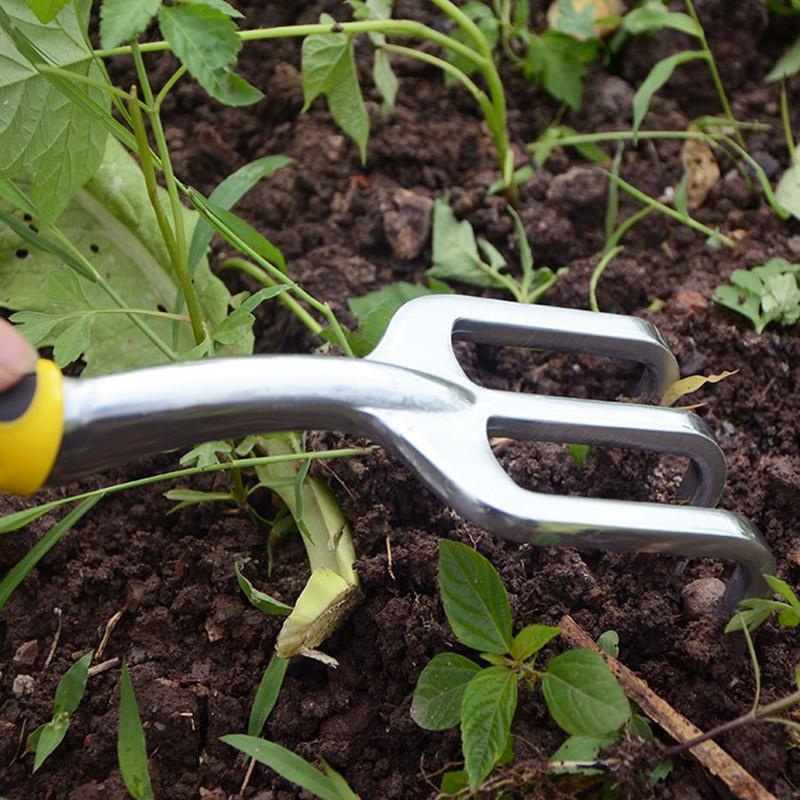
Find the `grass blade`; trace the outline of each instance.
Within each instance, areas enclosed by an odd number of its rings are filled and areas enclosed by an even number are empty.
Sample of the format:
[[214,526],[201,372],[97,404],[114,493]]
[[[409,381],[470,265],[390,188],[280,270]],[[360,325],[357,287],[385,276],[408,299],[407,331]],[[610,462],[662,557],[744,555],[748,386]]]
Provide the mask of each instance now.
[[126,663],[123,663],[120,692],[120,707],[117,749],[119,766],[127,790],[135,800],[153,800],[153,795],[147,761],[146,743],[136,700]]
[[267,720],[274,707],[281,689],[284,677],[289,664],[289,660],[273,656],[263,676],[251,709],[248,725],[248,735],[256,737],[260,735]]

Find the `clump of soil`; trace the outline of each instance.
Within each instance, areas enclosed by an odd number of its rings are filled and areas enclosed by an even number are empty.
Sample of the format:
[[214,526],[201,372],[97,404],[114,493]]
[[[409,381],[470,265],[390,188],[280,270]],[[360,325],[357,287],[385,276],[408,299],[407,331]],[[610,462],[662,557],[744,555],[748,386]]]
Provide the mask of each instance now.
[[[107,498],[41,563],[8,603],[0,622],[0,791],[14,798],[118,799],[126,796],[116,765],[119,666],[93,677],[64,742],[35,777],[20,747],[27,733],[49,718],[56,681],[79,655],[98,644],[109,618],[123,610],[103,657],[127,659],[145,727],[156,796],[173,800],[238,798],[246,765],[218,737],[246,729],[249,708],[281,623],[249,606],[237,587],[232,564],[246,556],[255,581],[286,602],[295,598],[307,574],[301,545],[293,541],[279,549],[273,577],[266,579],[266,530],[240,514],[212,505],[166,515],[172,505],[157,491],[141,490]],[[620,659],[703,730],[746,711],[755,686],[742,640],[722,634],[722,619],[686,616],[680,590],[694,578],[729,576],[731,564],[712,560],[686,562],[658,556],[512,546],[460,520],[386,452],[377,449],[370,457],[320,466],[345,509],[355,534],[365,601],[325,648],[341,662],[337,671],[304,659],[294,662],[264,734],[311,760],[322,756],[340,770],[362,798],[434,798],[441,773],[460,759],[458,732],[426,733],[415,726],[408,711],[418,673],[435,653],[457,647],[436,594],[437,542],[444,537],[469,543],[491,559],[507,582],[516,624],[554,623],[567,612],[594,636],[612,628],[620,634]],[[373,127],[366,167],[319,103],[303,116],[298,41],[274,41],[245,48],[240,69],[268,98],[251,110],[222,109],[186,79],[168,103],[166,123],[180,177],[206,192],[243,162],[281,152],[296,160],[254,189],[239,205],[245,216],[282,248],[293,277],[352,324],[345,300],[397,280],[420,280],[431,259],[424,212],[435,198],[449,193],[454,209],[513,261],[518,249],[503,198],[486,194],[496,175],[491,145],[472,100],[425,66],[398,60],[401,89],[396,113],[381,118],[375,90],[366,89]],[[632,229],[599,283],[598,298],[602,310],[636,315],[656,323],[677,355],[684,375],[738,369],[736,376],[703,390],[701,414],[727,453],[730,475],[720,506],[745,514],[759,526],[776,555],[779,575],[796,587],[800,574],[797,511],[800,494],[800,332],[772,327],[759,337],[738,317],[711,303],[712,290],[736,268],[755,266],[774,256],[800,260],[800,224],[780,222],[748,180],[723,159],[722,176],[696,217],[738,238],[737,250],[712,249],[694,232],[656,214]],[[603,234],[606,182],[572,153],[558,151],[523,189],[519,209],[538,264],[570,268],[542,301],[584,309]],[[748,147],[774,177],[789,165],[778,120],[777,91],[760,80],[797,30],[768,23],[755,0],[724,14],[720,0],[698,2],[737,116],[772,124],[772,132],[748,134]],[[654,455],[595,449],[587,468],[576,467],[564,446],[510,442],[498,457],[514,480],[535,491],[626,499],[672,500],[681,465]],[[612,399],[632,394],[635,383],[630,367],[603,360],[467,346],[459,353],[471,375],[495,388]],[[582,111],[569,113],[563,121],[584,132],[630,126],[630,98],[653,62],[685,43],[671,34],[632,44],[617,76],[591,68]],[[565,738],[547,717],[540,696],[525,693],[514,725],[516,764],[508,771],[528,797],[597,795],[570,782],[558,788],[544,778],[547,758]],[[800,760],[781,726],[759,726],[719,738],[722,746],[779,798],[791,798],[800,781]],[[703,63],[684,64],[656,100],[649,127],[684,127],[689,116],[718,110]],[[797,633],[767,623],[755,636],[766,703],[790,692],[798,656]],[[662,142],[625,150],[622,176],[656,198],[681,179],[680,143]],[[507,73],[512,135],[520,146],[540,133],[557,112],[552,99]],[[679,759],[666,783],[626,787],[631,797],[714,798],[726,796],[719,783],[690,759]],[[280,307],[262,307],[256,328],[258,352],[306,352],[320,344]],[[315,20],[321,11],[341,13],[338,3],[241,4],[251,27]],[[0,569],[10,568],[57,519],[55,513],[0,541]],[[173,456],[161,456],[111,475],[44,493],[42,499],[173,468]],[[267,800],[309,796],[260,766],[241,797]],[[396,14],[431,20],[422,3],[398,1]],[[163,80],[174,64],[168,55],[149,60]],[[51,665],[43,668],[59,623],[62,631]],[[316,442],[326,446],[353,443],[331,433]],[[18,510],[25,503],[2,497],[0,513]],[[121,85],[132,78],[123,62],[113,68]],[[190,485],[225,486],[222,475]],[[255,286],[225,272],[237,289]],[[623,215],[636,208],[623,198]]]

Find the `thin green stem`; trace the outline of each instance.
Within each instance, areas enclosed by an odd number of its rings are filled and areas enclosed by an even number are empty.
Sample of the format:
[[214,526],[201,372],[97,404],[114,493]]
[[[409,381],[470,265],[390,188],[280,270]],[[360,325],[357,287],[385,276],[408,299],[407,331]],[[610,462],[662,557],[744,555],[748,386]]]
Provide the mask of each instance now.
[[716,62],[707,41],[704,29],[699,19],[694,5],[693,0],[684,0],[690,15],[695,23],[698,32],[697,35],[700,41],[702,48],[706,54],[706,58],[713,81],[721,104],[725,115],[734,127],[734,134],[738,142],[743,148],[746,146],[743,138],[740,132],[736,126],[736,122],[717,68]]
[[617,246],[628,230],[653,211],[654,209],[646,205],[645,207],[626,218],[615,230],[604,246],[603,254]]
[[[231,471],[233,487],[233,493],[236,500],[241,507],[248,507],[248,493],[244,485],[241,468],[235,466]],[[236,444],[234,440],[229,440],[232,454],[236,452]]]
[[624,249],[620,246],[616,246],[603,254],[591,277],[589,287],[589,295],[590,307],[593,312],[600,312],[596,297],[596,290],[600,277],[610,262]]
[[46,76],[54,76],[64,78],[68,80],[90,86],[99,90],[106,92],[124,100],[128,100],[129,94],[114,86],[91,78],[85,75],[61,68],[51,66],[44,64],[38,64],[36,67],[38,72]]
[[481,55],[488,59],[492,60],[492,53],[487,40],[485,36],[478,26],[464,11],[449,0],[431,0],[431,2],[452,19],[472,39]]
[[787,148],[790,158],[790,162],[794,165],[796,151],[794,139],[792,131],[786,87],[786,79],[781,80],[780,105],[782,125]]
[[[118,493],[128,490],[200,474],[250,468],[279,463],[299,461],[329,460],[348,457],[360,457],[370,455],[376,448],[373,446],[360,448],[343,448],[325,451],[286,454],[233,460],[201,467],[190,467],[158,474],[97,489],[38,505],[17,514],[23,517],[29,522],[38,517],[28,515],[37,510],[42,514],[64,505],[90,498]],[[2,528],[3,533],[8,533],[18,529],[28,522],[15,527]],[[0,517],[0,522],[5,518],[17,516],[13,514]]]
[[[320,336],[324,327],[318,323],[294,297],[284,291],[276,297],[316,336]],[[240,269],[268,287],[278,285],[278,281],[274,280],[264,269],[243,258],[233,257],[227,259],[223,264],[223,269],[228,268]]]
[[187,68],[182,64],[170,77],[159,92],[156,97],[154,105],[156,112],[160,114],[162,104],[172,89],[177,83],[187,72]]
[[[127,312],[127,306],[124,300],[116,291],[107,280],[56,225],[51,225],[48,229],[60,244],[71,253],[85,266],[94,277],[98,284],[118,307]],[[135,326],[171,361],[178,361],[178,356],[144,321],[134,314],[128,313],[129,317]]]
[[712,229],[689,216],[683,214],[651,197],[619,177],[614,175],[606,170],[602,170],[610,179],[618,183],[623,190],[646,205],[677,221],[702,233],[708,237],[718,237],[723,244],[731,249],[736,249],[736,242],[720,232]]
[[740,612],[737,616],[740,618],[741,628],[745,638],[754,676],[755,687],[753,704],[751,708],[751,714],[757,713],[760,702],[761,692],[761,674],[760,667],[754,647],[751,635],[745,619]]

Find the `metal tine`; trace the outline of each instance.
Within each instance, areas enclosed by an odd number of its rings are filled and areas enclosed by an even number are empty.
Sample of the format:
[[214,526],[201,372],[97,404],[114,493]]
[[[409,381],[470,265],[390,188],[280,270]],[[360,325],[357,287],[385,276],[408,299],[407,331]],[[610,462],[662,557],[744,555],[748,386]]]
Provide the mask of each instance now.
[[656,328],[648,322],[627,316],[462,296],[434,295],[415,299],[405,304],[395,313],[382,340],[367,358],[430,372],[463,383],[464,374],[453,353],[452,340],[471,341],[500,346],[509,346],[566,352],[578,352],[635,361],[644,365],[645,371],[637,392],[659,398],[664,390],[679,377],[678,365],[672,353]]
[[486,410],[488,435],[566,443],[600,445],[679,454],[692,459],[678,492],[678,497],[702,506],[714,506],[723,492],[727,472],[725,457],[704,422],[693,413],[674,409],[643,405],[485,390],[479,397]]

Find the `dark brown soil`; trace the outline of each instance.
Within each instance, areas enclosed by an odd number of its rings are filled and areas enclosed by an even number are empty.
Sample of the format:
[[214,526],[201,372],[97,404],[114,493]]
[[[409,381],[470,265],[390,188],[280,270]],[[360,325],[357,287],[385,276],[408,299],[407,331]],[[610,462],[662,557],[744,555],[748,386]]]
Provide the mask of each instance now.
[[[119,667],[93,677],[64,743],[33,778],[31,757],[18,755],[23,735],[49,718],[56,682],[78,655],[97,645],[109,617],[124,610],[103,657],[127,658],[145,726],[156,796],[172,800],[237,798],[246,768],[219,736],[242,730],[280,623],[249,606],[235,584],[233,563],[249,556],[258,584],[290,602],[305,579],[304,557],[298,542],[280,549],[273,579],[266,580],[266,532],[241,515],[211,506],[167,516],[171,504],[152,489],[107,498],[50,554],[11,599],[0,619],[0,792],[12,798],[118,799],[126,796],[115,762]],[[408,715],[418,672],[435,653],[455,646],[436,592],[437,543],[442,536],[470,543],[492,560],[508,583],[516,624],[553,623],[568,612],[595,637],[608,628],[619,632],[621,660],[704,730],[748,710],[755,685],[742,640],[724,635],[719,618],[688,619],[681,605],[680,588],[695,577],[729,575],[729,563],[511,546],[460,520],[382,449],[366,459],[334,463],[324,470],[354,527],[365,601],[325,648],[341,662],[338,671],[304,659],[294,662],[264,735],[313,760],[321,755],[342,772],[363,799],[435,797],[439,774],[459,760],[458,732],[426,733]],[[518,251],[503,199],[485,193],[496,176],[491,146],[472,101],[458,88],[445,89],[436,71],[398,60],[401,88],[397,112],[382,120],[374,90],[366,89],[373,125],[366,168],[320,104],[300,116],[299,43],[278,40],[246,48],[240,70],[267,93],[267,100],[250,110],[223,109],[185,80],[166,109],[168,130],[180,176],[207,192],[229,172],[255,157],[283,152],[296,160],[251,192],[239,208],[283,249],[292,275],[351,324],[346,299],[398,280],[419,280],[430,259],[429,241],[420,241],[407,253],[397,243],[397,192],[402,188],[427,199],[449,194],[457,211],[506,254]],[[745,514],[759,526],[776,554],[779,575],[797,587],[800,568],[797,508],[800,501],[800,336],[797,328],[771,328],[759,337],[740,319],[711,303],[712,290],[736,268],[754,266],[775,255],[800,260],[800,224],[781,222],[729,162],[721,161],[722,178],[696,217],[740,239],[737,250],[710,249],[700,235],[654,214],[628,234],[624,253],[607,268],[597,293],[602,310],[638,315],[659,325],[687,374],[739,370],[736,376],[703,391],[703,415],[727,454],[731,474],[720,506]],[[574,155],[558,151],[522,192],[520,209],[538,264],[570,268],[543,302],[580,308],[588,306],[588,282],[602,242],[606,182]],[[775,176],[789,164],[778,120],[777,88],[763,86],[761,78],[800,29],[797,22],[768,25],[761,0],[697,2],[738,117],[771,123],[773,132],[748,135],[748,147]],[[670,500],[677,470],[674,463],[627,452],[595,451],[588,469],[576,468],[563,446],[510,443],[500,457],[515,481],[540,491],[636,499]],[[463,349],[470,372],[492,387],[611,399],[631,391],[631,371],[613,363],[479,347]],[[685,44],[677,34],[632,44],[614,76],[593,67],[587,82],[584,109],[563,119],[582,132],[629,127],[631,94],[655,60]],[[508,777],[529,777],[523,796],[598,796],[598,788],[546,783],[546,759],[565,737],[548,719],[539,695],[524,694],[514,726],[516,759]],[[781,726],[761,726],[720,738],[720,744],[780,799],[790,798],[800,785],[800,758]],[[681,128],[691,116],[718,112],[709,75],[693,61],[660,93],[647,126]],[[767,623],[755,636],[766,702],[791,692],[800,651],[796,632]],[[626,150],[622,176],[656,197],[680,179],[679,144],[668,142]],[[511,129],[520,150],[556,116],[554,101],[508,73]],[[319,344],[278,306],[268,305],[257,322],[258,352],[306,352]],[[677,759],[672,775],[653,791],[656,798],[729,798],[723,786],[691,759]],[[338,3],[262,3],[240,2],[252,27],[315,20],[321,10],[342,14]],[[10,568],[58,517],[50,514],[26,530],[0,539],[0,568]],[[257,768],[243,797],[274,800],[309,797],[264,768]],[[164,456],[84,484],[43,492],[42,499],[173,468],[174,458]],[[427,3],[398,1],[396,16],[428,17]],[[42,669],[57,627],[56,607],[63,611],[63,631],[51,666]],[[16,698],[11,685],[20,673],[33,677],[33,693]],[[171,71],[168,55],[150,60],[160,76]],[[794,128],[800,130],[799,82],[794,81]],[[24,502],[1,498],[0,513],[24,507]],[[645,797],[648,789],[628,784],[627,795]],[[253,286],[229,275],[233,288]],[[116,78],[131,81],[122,63]]]

